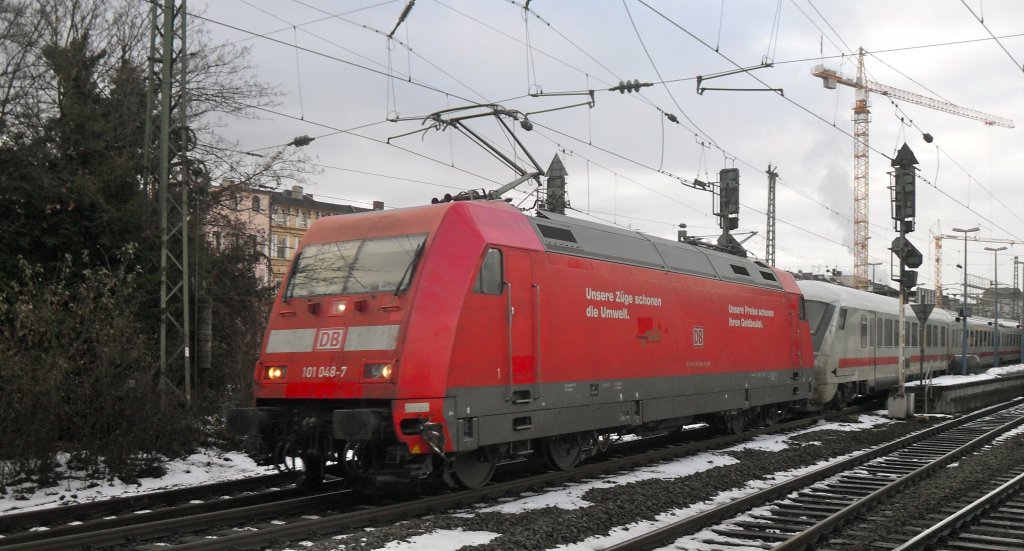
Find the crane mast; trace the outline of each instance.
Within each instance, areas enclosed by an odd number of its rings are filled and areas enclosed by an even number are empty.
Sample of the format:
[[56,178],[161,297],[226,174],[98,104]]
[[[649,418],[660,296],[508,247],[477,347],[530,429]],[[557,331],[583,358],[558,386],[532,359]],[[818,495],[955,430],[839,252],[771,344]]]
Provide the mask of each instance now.
[[812,71],[812,75],[821,79],[825,89],[836,89],[838,84],[854,88],[856,92],[856,99],[853,110],[854,134],[854,263],[853,278],[855,288],[868,291],[869,225],[869,131],[870,115],[869,92],[876,92],[884,96],[970,119],[982,121],[987,125],[1014,128],[1013,120],[954,105],[950,103],[868,80],[864,74],[864,49],[859,48],[856,79],[852,79],[819,64]]
[[868,101],[868,89],[864,86],[863,61],[864,49],[859,50],[856,86],[856,101],[854,107],[854,266],[853,274],[854,287],[861,290],[868,290],[869,224],[869,134],[870,112]]

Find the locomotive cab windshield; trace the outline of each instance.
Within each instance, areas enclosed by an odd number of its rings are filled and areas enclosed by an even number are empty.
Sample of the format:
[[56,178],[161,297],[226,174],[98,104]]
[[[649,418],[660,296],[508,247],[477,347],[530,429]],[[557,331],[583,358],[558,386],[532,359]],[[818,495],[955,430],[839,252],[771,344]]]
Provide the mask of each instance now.
[[415,234],[307,245],[301,252],[286,290],[285,298],[384,292],[401,292],[408,288],[426,238],[426,234]]

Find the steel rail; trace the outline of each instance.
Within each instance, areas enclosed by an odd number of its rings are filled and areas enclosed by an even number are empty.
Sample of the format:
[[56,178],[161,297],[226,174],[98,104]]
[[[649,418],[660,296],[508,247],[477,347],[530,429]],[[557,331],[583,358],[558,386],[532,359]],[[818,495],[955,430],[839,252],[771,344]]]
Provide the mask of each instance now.
[[891,551],[915,551],[924,549],[929,545],[934,544],[942,538],[985,512],[995,504],[1000,502],[1010,495],[1019,492],[1024,486],[1024,472],[980,498],[895,548]]
[[889,484],[854,502],[797,535],[772,548],[775,551],[790,551],[806,549],[823,536],[831,531],[837,526],[853,517],[863,510],[892,495],[901,489],[927,476],[933,472],[972,452],[1012,429],[1024,424],[1024,411],[1017,418],[1001,425],[979,436],[906,475],[894,480]]
[[776,485],[734,500],[728,503],[624,541],[607,547],[605,551],[646,551],[667,545],[683,536],[695,533],[703,529],[736,516],[755,507],[784,496],[822,480],[919,442],[1021,403],[1015,401],[985,408],[853,456]]
[[[478,490],[448,493],[397,504],[349,512],[287,525],[267,527],[237,535],[208,539],[183,545],[187,549],[221,549],[227,546],[247,548],[271,542],[305,537],[312,533],[333,532],[398,518],[439,511],[451,507],[607,473],[695,453],[709,449],[729,446],[755,436],[799,429],[823,418],[837,417],[874,409],[862,406],[842,411],[816,415],[738,434],[679,444],[652,438],[615,445],[614,450],[633,454],[582,465],[571,471],[552,472],[493,485]],[[0,549],[7,551],[121,545],[126,542],[157,538],[175,532],[196,532],[215,526],[262,517],[277,516],[293,511],[322,510],[326,507],[355,497],[337,492],[293,498],[300,491],[291,489],[286,493],[274,494],[288,499],[261,504],[262,496],[249,496],[148,512],[72,526],[63,526],[49,530],[12,534],[0,539]],[[653,450],[648,448],[663,443],[667,445]],[[56,517],[67,521],[68,516]]]
[[290,484],[294,481],[295,473],[276,473],[274,474],[219,482],[169,490],[135,495],[70,505],[64,505],[45,509],[0,515],[0,534],[21,527],[36,527],[56,523],[64,523],[85,518],[99,517],[119,511],[126,511],[150,507],[156,504],[182,502],[213,495],[217,496],[285,483]]
[[[243,531],[227,536],[200,539],[176,545],[179,550],[218,550],[226,548],[254,548],[276,542],[288,541],[339,532],[368,525],[442,511],[456,507],[576,480],[593,477],[719,447],[730,446],[754,436],[794,430],[814,423],[823,418],[837,417],[871,409],[866,406],[806,418],[748,432],[649,450],[625,457],[619,457],[581,465],[570,471],[556,471],[487,486],[481,489],[460,491],[425,497],[406,502],[365,509],[359,509],[319,518]],[[650,444],[651,439],[644,441],[631,442],[615,446],[617,450],[631,449]],[[252,520],[252,513],[240,513],[231,517]],[[202,525],[210,526],[212,519],[202,519]]]

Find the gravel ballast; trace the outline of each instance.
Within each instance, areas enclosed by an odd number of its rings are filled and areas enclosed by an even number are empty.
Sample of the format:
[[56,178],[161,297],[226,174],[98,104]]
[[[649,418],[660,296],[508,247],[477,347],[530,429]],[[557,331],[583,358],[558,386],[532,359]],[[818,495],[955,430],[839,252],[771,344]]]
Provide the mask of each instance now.
[[[653,520],[659,515],[706,501],[723,492],[743,489],[752,482],[765,479],[778,472],[796,469],[886,443],[929,426],[917,421],[890,423],[855,431],[819,430],[798,434],[789,438],[787,447],[776,452],[750,448],[704,453],[710,463],[716,454],[729,456],[734,463],[715,466],[688,476],[673,478],[657,478],[593,488],[582,494],[581,498],[590,505],[573,509],[551,506],[514,513],[485,512],[469,508],[450,514],[432,516],[303,543],[287,547],[293,549],[364,551],[383,548],[390,542],[407,541],[411,538],[439,530],[458,530],[496,533],[500,535],[483,544],[446,547],[481,551],[518,549],[527,550],[543,550],[607,534],[613,529],[641,521]],[[482,509],[494,504],[488,503],[475,508]],[[544,492],[557,492],[565,489],[551,489]]]

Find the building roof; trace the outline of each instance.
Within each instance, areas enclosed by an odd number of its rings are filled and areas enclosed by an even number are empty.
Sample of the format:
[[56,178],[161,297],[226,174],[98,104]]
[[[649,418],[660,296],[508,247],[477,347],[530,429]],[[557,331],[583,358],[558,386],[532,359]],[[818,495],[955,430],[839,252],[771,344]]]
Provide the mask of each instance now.
[[312,195],[303,193],[301,186],[294,186],[292,190],[270,192],[271,204],[278,206],[298,207],[306,209],[317,210],[338,214],[349,214],[368,211],[372,209],[319,201],[313,199]]

